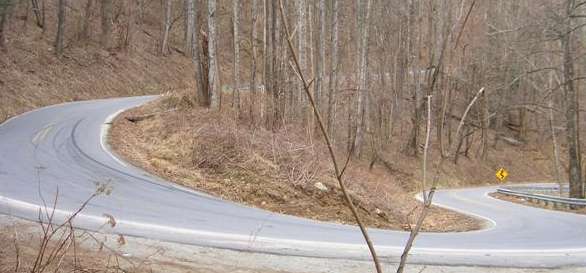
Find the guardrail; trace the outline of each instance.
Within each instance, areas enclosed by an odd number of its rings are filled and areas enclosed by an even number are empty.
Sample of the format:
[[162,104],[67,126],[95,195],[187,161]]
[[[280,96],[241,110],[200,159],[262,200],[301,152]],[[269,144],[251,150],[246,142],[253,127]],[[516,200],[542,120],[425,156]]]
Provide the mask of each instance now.
[[[586,208],[586,199],[580,199],[556,196],[543,194],[533,193],[527,191],[528,189],[532,189],[538,191],[544,190],[543,186],[537,189],[528,187],[522,187],[518,188],[498,188],[496,192],[511,196],[524,198],[531,202],[542,203],[547,206],[557,207],[580,208]],[[558,188],[551,187],[550,190],[558,190]]]
[[[560,189],[558,185],[547,185],[540,184],[536,185],[525,185],[505,186],[500,188],[504,189],[519,192],[525,193],[538,194],[551,195],[556,196],[560,194]],[[569,189],[568,185],[563,185],[561,189],[561,193],[566,195],[569,193]]]

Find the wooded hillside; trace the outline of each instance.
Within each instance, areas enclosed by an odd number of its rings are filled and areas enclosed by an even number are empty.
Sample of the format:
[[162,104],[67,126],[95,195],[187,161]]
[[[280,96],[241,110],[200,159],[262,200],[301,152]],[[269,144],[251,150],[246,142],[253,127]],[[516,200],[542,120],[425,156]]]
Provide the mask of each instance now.
[[[310,79],[313,96],[335,144],[348,150],[355,146],[355,155],[376,161],[385,146],[400,146],[405,155],[418,156],[425,142],[426,102],[431,101],[432,142],[443,157],[452,141],[458,143],[453,162],[463,155],[485,159],[499,144],[521,145],[554,141],[556,163],[560,155],[568,157],[567,172],[572,185],[572,196],[583,196],[581,157],[579,133],[582,127],[579,121],[584,39],[583,21],[584,5],[575,1],[476,1],[472,0],[410,1],[363,0],[351,1],[321,0],[284,1],[283,7],[302,72]],[[2,49],[3,99],[23,105],[32,85],[36,90],[34,99],[56,102],[55,97],[66,97],[58,82],[69,76],[77,81],[75,95],[67,94],[68,99],[82,98],[98,82],[107,86],[117,82],[128,89],[127,94],[153,93],[157,86],[169,85],[192,89],[194,98],[201,105],[214,108],[235,108],[241,121],[273,131],[292,123],[304,125],[311,137],[315,131],[316,124],[286,44],[283,20],[279,13],[280,1],[120,0],[116,1],[26,0],[1,0],[0,5],[0,45]],[[462,137],[454,137],[454,130],[464,108],[481,87],[486,90],[472,110]],[[103,65],[128,73],[141,72],[136,75],[107,80],[92,78]],[[554,167],[558,180],[564,180],[564,166]],[[2,110],[6,117],[20,111],[9,107]],[[67,68],[57,73],[51,72],[46,66]],[[16,85],[26,86],[28,91],[20,92]],[[27,71],[19,71],[19,63],[27,66]],[[157,82],[149,87],[145,82],[153,79]]]

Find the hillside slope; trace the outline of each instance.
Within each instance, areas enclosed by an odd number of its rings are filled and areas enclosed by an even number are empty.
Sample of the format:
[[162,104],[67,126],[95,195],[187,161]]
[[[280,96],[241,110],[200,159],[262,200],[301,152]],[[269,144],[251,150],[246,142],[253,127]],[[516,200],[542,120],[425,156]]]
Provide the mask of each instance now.
[[[171,93],[152,103],[125,113],[115,120],[110,141],[116,152],[136,165],[168,180],[230,200],[277,212],[321,220],[345,223],[354,223],[352,216],[346,206],[332,174],[331,166],[325,147],[317,134],[312,140],[307,140],[305,131],[294,125],[289,125],[276,132],[248,126],[237,121],[230,110],[216,112],[192,106],[187,95],[182,93]],[[367,224],[376,227],[408,230],[415,220],[421,205],[413,197],[420,187],[421,173],[421,159],[404,155],[396,147],[382,153],[385,158],[371,168],[365,159],[353,159],[347,172],[347,184]],[[486,185],[497,182],[493,171],[502,165],[510,169],[513,181],[539,181],[550,179],[547,160],[541,151],[534,148],[506,146],[493,151],[486,163],[473,157],[462,157],[456,166],[450,162],[442,172],[440,187],[456,187]],[[444,209],[434,208],[423,228],[428,231],[458,231],[478,229],[482,227],[482,222]],[[433,162],[437,160],[437,155],[432,154]]]
[[[60,58],[56,58],[53,46],[54,42],[56,21],[55,14],[48,12],[44,31],[34,23],[32,12],[26,10],[26,6],[23,2],[16,6],[5,28],[6,36],[6,46],[4,51],[0,50],[0,122],[14,115],[39,107],[64,102],[99,98],[156,94],[174,90],[190,88],[193,84],[193,69],[190,59],[175,51],[167,56],[161,56],[156,49],[156,39],[152,35],[159,32],[154,7],[148,10],[140,27],[133,30],[131,43],[125,47],[118,46],[119,32],[114,33],[112,40],[112,47],[106,49],[99,45],[98,37],[100,31],[98,11],[91,17],[90,37],[86,39],[79,38],[82,14],[80,3],[72,3],[68,10],[65,28],[65,46],[64,55]],[[53,1],[47,1],[47,10],[51,11],[55,9]],[[120,29],[120,22],[114,22],[114,29]],[[175,36],[181,35],[176,31]]]

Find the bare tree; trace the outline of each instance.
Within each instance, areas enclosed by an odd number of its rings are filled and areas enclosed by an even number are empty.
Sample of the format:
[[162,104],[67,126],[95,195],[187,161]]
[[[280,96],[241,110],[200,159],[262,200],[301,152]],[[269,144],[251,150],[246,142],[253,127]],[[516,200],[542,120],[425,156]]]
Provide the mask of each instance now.
[[[307,56],[306,52],[307,42],[306,19],[306,0],[295,0],[297,11],[297,18],[296,35],[298,38],[298,42],[297,47],[301,71],[297,71],[299,73],[305,72],[307,68]],[[304,100],[302,95],[303,91],[303,86],[301,82],[298,87],[298,90],[295,95],[297,98],[297,107],[300,107],[299,110],[303,109],[301,102]]]
[[57,15],[58,19],[56,36],[55,43],[55,51],[57,56],[62,56],[64,47],[64,36],[65,18],[66,0],[59,0],[58,3],[57,11],[58,11]]
[[361,31],[360,60],[359,69],[359,77],[357,111],[356,139],[355,143],[356,147],[356,153],[360,156],[362,149],[362,144],[364,136],[365,117],[368,110],[367,107],[368,85],[368,81],[367,77],[368,73],[368,56],[370,19],[371,7],[371,0],[366,0],[365,13],[361,25],[364,27]]
[[161,42],[161,54],[166,56],[169,52],[169,45],[168,47],[169,36],[171,28],[172,4],[172,0],[166,0],[164,3],[163,29],[162,33]]
[[267,38],[267,51],[265,55],[265,68],[266,72],[264,78],[267,94],[271,94],[272,110],[272,115],[266,115],[271,117],[272,120],[267,120],[267,127],[273,130],[277,130],[282,124],[284,117],[285,107],[284,96],[280,89],[280,85],[279,84],[282,79],[278,76],[278,72],[282,66],[283,62],[283,56],[278,55],[280,48],[281,36],[279,32],[282,23],[277,15],[278,11],[278,1],[267,0],[265,4],[271,3],[266,7],[267,33],[268,37]]
[[489,108],[489,101],[488,97],[487,92],[483,92],[482,105],[481,119],[482,141],[482,149],[481,156],[482,160],[486,160],[488,155],[489,142],[488,131],[490,127]]
[[84,18],[82,28],[80,35],[80,39],[89,39],[90,35],[91,22],[93,5],[94,0],[87,0],[85,7],[84,14]]
[[[332,13],[331,46],[330,61],[331,69],[329,78],[327,118],[328,133],[332,136],[332,140],[335,144],[335,135],[333,134],[334,122],[336,118],[336,91],[338,87],[338,73],[339,63],[338,59],[339,51],[339,0],[332,0]],[[324,39],[325,37],[321,38]]]
[[33,13],[35,16],[35,21],[38,27],[45,29],[44,28],[44,21],[45,23],[44,16],[43,12],[44,10],[44,0],[41,0],[41,4],[40,6],[38,0],[31,0],[32,5]]
[[217,71],[218,71],[216,55],[216,12],[216,0],[208,0],[208,18],[207,16],[208,24],[208,59],[209,63],[208,76],[208,93],[210,100],[210,106],[215,109],[219,107],[220,101],[220,91],[218,87]]
[[[424,201],[423,207],[417,219],[415,226],[411,228],[409,237],[404,247],[403,253],[402,253],[399,265],[396,272],[399,273],[403,273],[405,267],[412,247],[420,231],[432,205],[433,198],[437,188],[437,186],[446,157],[441,157],[439,161],[435,167],[436,171],[431,185],[429,190],[424,187],[422,192]],[[459,137],[463,126],[465,124],[466,118],[472,107],[485,89],[481,88],[470,102],[463,114],[456,132],[456,136]],[[454,141],[447,153],[451,153],[458,150]],[[428,134],[431,126],[428,121]],[[432,120],[430,114],[428,114],[428,120]],[[426,172],[426,166],[424,166],[423,171]],[[432,111],[428,108],[428,113]],[[426,164],[426,159],[424,159],[424,164]],[[429,103],[427,107],[431,107]],[[424,184],[426,183],[424,179]]]
[[325,0],[319,0],[318,10],[319,12],[319,19],[318,30],[316,33],[317,55],[315,63],[317,77],[316,78],[314,88],[314,97],[316,98],[316,102],[319,108],[323,105],[321,104],[322,94],[322,89],[324,78],[325,54],[326,47],[325,43],[326,39],[326,5]]
[[561,196],[563,188],[561,175],[560,168],[560,158],[557,137],[554,125],[554,119],[553,96],[551,96],[549,103],[549,125],[551,132],[553,151],[554,171],[555,177],[559,187],[559,192]]
[[575,80],[573,42],[574,28],[571,18],[575,9],[576,4],[574,0],[566,0],[566,6],[564,12],[564,26],[561,32],[560,42],[560,46],[563,53],[563,63],[562,67],[563,77],[563,89],[566,102],[566,129],[568,149],[569,169],[570,197],[577,198],[584,198],[584,192],[582,178],[579,126],[579,100],[578,93],[575,86]]
[[202,40],[200,35],[201,27],[200,16],[202,8],[199,4],[199,1],[195,1],[194,12],[194,19],[193,21],[194,25],[192,29],[192,42],[191,44],[192,60],[195,70],[196,89],[196,98],[200,105],[205,107],[209,107],[209,103],[207,75],[207,71],[204,66],[205,62],[204,59],[207,60],[207,48],[205,48],[204,43],[205,38]]
[[194,10],[194,0],[184,0],[185,25],[184,40],[185,45],[184,46],[185,54],[189,57],[192,53],[192,44],[194,28],[194,17],[195,19]]
[[119,42],[118,41],[119,48],[126,50],[130,50],[129,49],[132,43],[134,31],[134,27],[136,19],[135,13],[135,1],[130,1],[121,4],[125,5],[126,18],[125,19],[125,26],[122,25],[119,29],[120,29]]
[[3,2],[0,2],[0,49],[5,51],[6,47],[6,33],[5,28],[7,24],[9,14],[12,8],[12,0],[7,0]]
[[249,113],[252,125],[255,125],[254,109],[256,109],[256,102],[257,98],[256,93],[257,86],[256,81],[257,59],[256,44],[257,37],[256,22],[257,18],[256,14],[257,4],[257,0],[252,0],[251,14],[252,18],[251,27],[251,36],[250,40],[251,48],[251,58],[252,56],[251,64],[251,68],[250,89],[249,87],[250,93],[249,95],[250,99],[250,104]]
[[417,65],[415,57],[416,57],[416,51],[420,51],[417,45],[416,25],[418,13],[417,5],[417,1],[413,0],[408,0],[407,37],[408,44],[407,49],[407,61],[406,66],[407,74],[415,87],[416,88],[411,87],[409,88],[413,94],[412,100],[413,104],[413,114],[411,119],[412,127],[405,150],[409,154],[417,155],[418,151],[419,131],[421,117],[420,113],[421,97],[418,84],[420,71]]
[[[240,19],[239,15],[241,6],[240,5],[240,0],[233,0],[233,18],[232,16],[233,24],[233,45],[234,53],[233,74],[234,78],[233,81],[232,107],[236,106],[238,113],[240,110],[240,90],[239,92],[240,84],[240,42],[239,31]],[[253,10],[252,16],[254,21],[255,14]],[[253,42],[251,39],[251,43]]]
[[113,12],[113,4],[112,0],[102,0],[101,5],[101,26],[102,30],[100,40],[101,46],[107,49],[110,47],[110,41],[112,34]]

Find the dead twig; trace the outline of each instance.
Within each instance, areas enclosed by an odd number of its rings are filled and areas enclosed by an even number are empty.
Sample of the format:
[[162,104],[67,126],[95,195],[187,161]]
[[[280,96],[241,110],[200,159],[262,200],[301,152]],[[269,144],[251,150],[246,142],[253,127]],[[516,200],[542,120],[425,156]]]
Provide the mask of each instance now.
[[[70,215],[60,224],[55,224],[55,216],[57,209],[59,194],[59,188],[56,189],[56,193],[50,209],[47,204],[43,199],[43,207],[39,209],[39,214],[38,219],[42,232],[40,239],[39,248],[36,253],[31,271],[31,273],[40,273],[49,271],[56,272],[60,272],[64,258],[73,246],[74,258],[74,270],[77,266],[77,255],[75,230],[72,223],[75,218],[84,210],[92,199],[101,194],[109,194],[109,190],[106,185],[98,184],[96,191],[80,205],[76,211]],[[17,264],[16,268],[20,267],[19,255],[20,251],[17,247]],[[42,196],[41,192],[38,194]]]
[[327,145],[328,149],[334,168],[336,177],[347,204],[351,211],[360,229],[369,249],[377,272],[382,273],[383,272],[375,249],[366,229],[360,218],[351,198],[346,189],[343,179],[343,172],[340,170],[333,147],[331,143],[330,137],[324,125],[319,111],[315,104],[315,101],[311,93],[310,86],[313,81],[309,82],[306,80],[300,65],[291,40],[291,35],[289,32],[289,28],[283,6],[282,0],[279,0],[280,13],[285,31],[287,36],[287,42],[299,77],[303,84],[304,89],[309,101],[323,137]]
[[129,122],[135,123],[148,119],[155,117],[157,115],[163,114],[165,113],[172,112],[177,110],[177,108],[173,108],[165,111],[162,111],[153,113],[145,114],[146,115],[130,116],[126,117],[126,120],[131,121]]
[[426,137],[424,145],[423,169],[422,182],[422,194],[424,202],[427,201],[426,191],[427,179],[427,162],[430,138],[431,128],[431,104],[432,96],[427,96],[427,118]]
[[[432,203],[433,197],[436,191],[439,178],[445,158],[450,157],[450,152],[454,150],[457,146],[456,142],[452,142],[452,146],[450,148],[446,157],[441,157],[437,165],[435,166],[436,170],[434,178],[430,189],[426,196],[422,210],[417,220],[416,225],[411,231],[403,252],[401,256],[401,260],[396,272],[398,273],[402,273],[404,270],[408,256],[413,244],[423,225],[423,223],[431,207]],[[486,88],[482,87],[468,105],[457,128],[456,137],[459,137],[466,118],[470,110],[477,100],[482,93],[483,93]]]
[[15,225],[14,228],[14,238],[13,242],[15,250],[15,259],[16,259],[15,263],[15,267],[14,272],[17,273],[19,272],[20,267],[21,263],[20,254],[20,246],[18,242],[18,232]]

